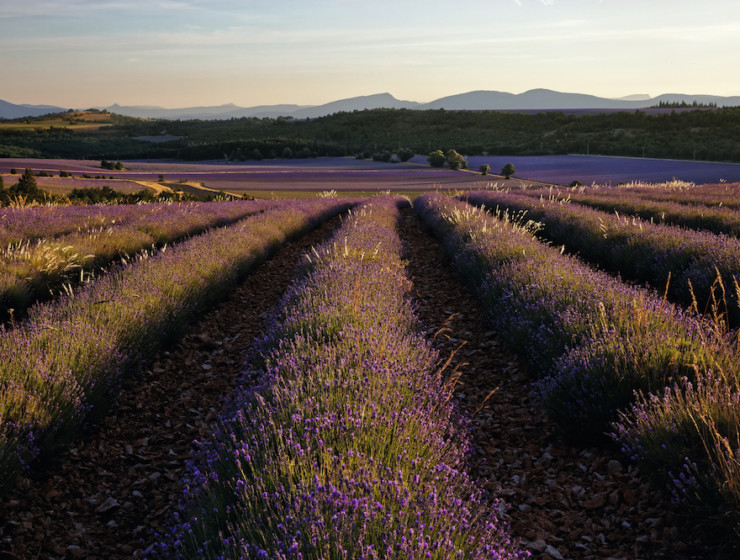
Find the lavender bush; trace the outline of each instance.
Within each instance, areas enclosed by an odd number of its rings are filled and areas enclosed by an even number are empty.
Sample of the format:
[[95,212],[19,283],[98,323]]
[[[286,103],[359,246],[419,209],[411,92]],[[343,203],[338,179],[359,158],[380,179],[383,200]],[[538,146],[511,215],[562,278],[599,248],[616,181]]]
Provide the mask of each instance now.
[[149,551],[151,555],[184,558],[522,558],[496,514],[503,504],[489,501],[465,473],[467,440],[456,421],[448,390],[434,367],[436,356],[418,332],[407,298],[410,285],[400,258],[400,242],[395,233],[398,198],[384,197],[371,201],[346,222],[333,240],[314,251],[305,275],[286,293],[271,331],[260,346],[265,356],[248,367],[260,370],[245,377],[243,389],[233,403],[213,441],[202,445],[200,456],[193,464],[186,508],[171,535]]
[[121,376],[162,342],[179,334],[194,315],[202,311],[285,240],[314,226],[318,221],[345,209],[352,203],[327,200],[284,204],[263,214],[245,219],[230,227],[216,229],[158,254],[115,271],[103,278],[49,304],[32,307],[27,320],[10,331],[0,332],[0,447],[0,491],[10,484],[13,473],[40,454],[53,453],[57,445],[74,437],[78,428],[92,412],[104,407]]
[[619,421],[614,424],[613,439],[622,446],[622,450],[649,476],[665,486],[675,502],[696,508],[706,517],[712,518],[715,523],[725,526],[737,539],[740,535],[740,399],[737,380],[727,378],[725,372],[709,372],[693,381],[683,377],[659,395],[653,394],[642,396],[631,410],[621,412]]

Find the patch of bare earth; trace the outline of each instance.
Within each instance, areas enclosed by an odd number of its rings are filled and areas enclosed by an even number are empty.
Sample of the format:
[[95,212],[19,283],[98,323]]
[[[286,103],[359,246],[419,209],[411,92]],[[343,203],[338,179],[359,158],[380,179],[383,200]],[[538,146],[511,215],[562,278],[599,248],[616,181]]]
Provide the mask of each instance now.
[[225,397],[230,393],[242,371],[245,351],[262,332],[264,319],[277,304],[295,273],[297,264],[312,246],[322,242],[339,223],[337,219],[285,246],[270,260],[263,264],[222,304],[203,317],[176,346],[160,352],[137,376],[126,383],[110,415],[86,434],[78,443],[54,464],[33,470],[21,480],[17,490],[0,501],[0,560],[93,558],[110,560],[137,557],[153,540],[153,534],[166,529],[183,491],[181,481],[187,459],[194,448],[193,441],[207,438]]
[[485,486],[505,499],[509,506],[506,518],[512,533],[536,559],[592,559],[715,558],[715,553],[698,543],[680,516],[680,510],[668,502],[663,495],[640,478],[615,449],[573,447],[562,440],[528,387],[535,381],[521,360],[506,350],[497,338],[496,332],[486,325],[480,307],[445,261],[440,244],[426,232],[414,214],[407,210],[402,218],[401,233],[419,317],[430,337],[436,336],[434,344],[444,358],[459,348],[448,368],[450,372],[457,366],[461,375],[453,397],[472,420],[471,435],[476,452],[473,475],[485,481]]

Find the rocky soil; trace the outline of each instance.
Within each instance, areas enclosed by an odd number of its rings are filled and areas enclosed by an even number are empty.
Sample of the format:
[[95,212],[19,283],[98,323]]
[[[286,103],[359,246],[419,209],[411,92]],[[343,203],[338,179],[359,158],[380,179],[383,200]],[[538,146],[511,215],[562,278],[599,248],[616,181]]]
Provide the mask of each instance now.
[[[0,501],[0,560],[7,559],[136,558],[165,529],[182,493],[180,481],[195,440],[207,437],[223,401],[241,372],[246,349],[262,332],[264,318],[274,308],[291,279],[303,254],[331,234],[337,220],[287,246],[261,267],[222,304],[196,323],[178,345],[162,351],[128,383],[108,416],[54,464],[39,466],[22,478],[17,490]],[[619,454],[608,448],[577,448],[564,443],[529,393],[533,378],[521,362],[498,343],[495,332],[486,327],[477,304],[444,261],[439,244],[427,234],[410,211],[404,211],[401,228],[420,321],[444,358],[457,351],[446,368],[450,375],[460,375],[453,395],[467,415],[472,415],[471,438],[476,451],[474,472],[488,488],[505,498],[510,507],[505,515],[514,535],[535,558],[564,559],[712,558],[716,555],[693,536],[677,510],[627,466]]]

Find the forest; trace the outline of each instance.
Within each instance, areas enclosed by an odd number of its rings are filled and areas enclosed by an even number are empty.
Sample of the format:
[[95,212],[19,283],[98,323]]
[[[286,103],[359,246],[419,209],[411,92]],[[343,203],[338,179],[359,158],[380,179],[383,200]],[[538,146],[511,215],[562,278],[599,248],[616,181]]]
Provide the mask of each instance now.
[[534,114],[496,111],[473,111],[381,109],[337,113],[316,119],[298,120],[286,118],[245,118],[226,120],[154,120],[115,116],[98,129],[75,129],[63,126],[44,126],[41,118],[37,127],[28,118],[24,127],[7,126],[13,121],[0,121],[0,157],[24,157],[102,159],[171,158],[193,161],[211,159],[254,160],[283,157],[352,156],[369,157],[387,152],[396,153],[403,149],[425,155],[433,151],[454,149],[465,155],[551,155],[573,153],[582,154],[740,162],[740,108],[664,110],[659,113],[644,111],[584,114],[553,111]]

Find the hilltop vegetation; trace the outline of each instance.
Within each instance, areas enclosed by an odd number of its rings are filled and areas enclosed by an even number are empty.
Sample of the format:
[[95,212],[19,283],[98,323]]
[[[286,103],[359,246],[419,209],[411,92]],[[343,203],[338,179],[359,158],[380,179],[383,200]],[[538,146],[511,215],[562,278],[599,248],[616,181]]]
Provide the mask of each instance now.
[[573,153],[740,162],[740,144],[735,140],[740,134],[740,108],[696,109],[655,114],[641,111],[594,114],[568,114],[556,111],[533,114],[493,111],[469,111],[382,109],[338,113],[324,117],[299,121],[286,118],[245,118],[226,120],[146,120],[101,113],[96,116],[106,119],[105,126],[90,127],[92,122],[67,121],[51,124],[55,117],[49,116],[36,120],[26,119],[21,127],[16,121],[0,122],[0,157],[86,158],[91,159],[174,158],[193,160],[229,158],[239,160],[285,157],[338,156],[362,154],[365,158],[385,151],[396,152],[404,147],[420,154],[454,149],[465,155],[497,154],[502,155],[548,155]]

